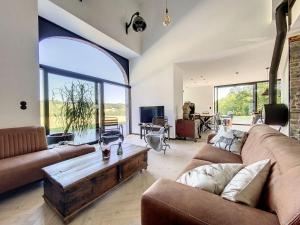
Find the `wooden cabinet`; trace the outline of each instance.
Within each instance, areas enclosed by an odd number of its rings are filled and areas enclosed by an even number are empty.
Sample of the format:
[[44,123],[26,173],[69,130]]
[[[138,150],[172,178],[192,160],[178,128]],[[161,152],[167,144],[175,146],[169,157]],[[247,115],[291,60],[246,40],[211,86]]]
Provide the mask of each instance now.
[[176,137],[181,138],[190,138],[194,140],[201,137],[199,134],[197,122],[193,120],[186,120],[180,119],[176,121]]

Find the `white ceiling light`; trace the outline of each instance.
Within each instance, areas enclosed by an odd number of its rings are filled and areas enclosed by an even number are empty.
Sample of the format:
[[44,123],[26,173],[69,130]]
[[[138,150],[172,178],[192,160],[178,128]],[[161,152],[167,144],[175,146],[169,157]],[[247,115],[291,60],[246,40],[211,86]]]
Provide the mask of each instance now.
[[171,22],[171,17],[169,16],[168,7],[168,0],[166,0],[166,7],[165,14],[163,18],[163,24],[164,26],[168,26]]

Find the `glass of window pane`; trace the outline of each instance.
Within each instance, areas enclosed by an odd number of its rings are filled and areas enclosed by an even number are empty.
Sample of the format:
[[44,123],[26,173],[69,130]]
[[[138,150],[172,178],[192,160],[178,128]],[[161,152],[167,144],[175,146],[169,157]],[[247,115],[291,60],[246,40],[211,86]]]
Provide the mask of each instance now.
[[[262,112],[262,110],[265,104],[269,104],[269,82],[260,82],[258,83],[257,84],[257,110],[258,112]],[[279,79],[277,82],[277,103],[281,103],[281,83]]]
[[[57,116],[62,108],[62,104],[65,100],[63,96],[62,97],[61,92],[71,88],[72,84],[76,84],[78,83],[86,85],[88,88],[85,94],[87,98],[91,99],[95,106],[95,83],[83,80],[76,79],[58,75],[49,73],[49,88],[48,86],[49,94],[49,120],[50,134],[63,132],[65,128],[66,128],[62,118]],[[74,141],[75,144],[87,143],[96,141],[97,137],[96,136],[96,113],[93,114],[95,115],[91,117],[89,127],[85,131],[81,133],[77,130],[73,130],[70,128],[69,132],[73,132],[75,136]]]
[[217,94],[217,109],[219,113],[220,113],[222,117],[231,117],[233,124],[251,124],[252,120],[252,114],[254,109],[253,104],[253,85],[236,85],[234,86],[218,87]]
[[117,118],[119,124],[124,126],[123,127],[124,137],[128,132],[128,115],[127,96],[128,96],[127,92],[127,88],[120,86],[105,83],[104,86],[104,108],[105,118]]

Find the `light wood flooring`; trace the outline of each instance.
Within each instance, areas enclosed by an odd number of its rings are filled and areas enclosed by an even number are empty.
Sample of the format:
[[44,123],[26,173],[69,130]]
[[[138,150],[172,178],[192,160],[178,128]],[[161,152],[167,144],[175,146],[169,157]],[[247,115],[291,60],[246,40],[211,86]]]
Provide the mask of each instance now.
[[[184,141],[174,140],[170,141],[171,149],[167,151],[166,155],[161,152],[156,152],[150,149],[149,156],[149,165],[147,170],[134,176],[133,178],[87,208],[74,219],[70,224],[73,225],[140,225],[140,201],[142,193],[159,178],[175,179],[189,161],[204,144],[203,138],[196,143],[192,141]],[[45,203],[42,197],[43,193],[42,181],[21,189],[0,199],[0,225],[61,225],[63,224],[59,218]],[[135,135],[131,135],[126,138],[125,142],[141,145],[145,145],[145,142]]]

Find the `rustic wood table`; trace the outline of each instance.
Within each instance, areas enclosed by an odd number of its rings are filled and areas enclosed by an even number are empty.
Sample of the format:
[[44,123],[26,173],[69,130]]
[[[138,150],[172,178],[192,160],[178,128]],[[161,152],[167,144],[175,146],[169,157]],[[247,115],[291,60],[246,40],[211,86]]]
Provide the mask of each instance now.
[[90,204],[122,183],[131,177],[137,172],[147,168],[147,155],[149,148],[134,145],[124,144],[123,147],[123,156],[117,156],[113,150],[109,160],[105,161],[102,160],[102,153],[99,151],[68,160],[43,168],[44,176],[44,198],[47,204],[62,218],[65,223],[69,223],[73,219],[75,215]]

